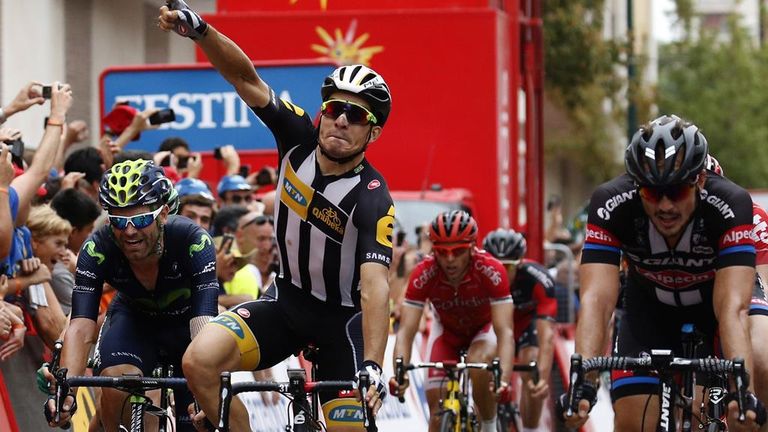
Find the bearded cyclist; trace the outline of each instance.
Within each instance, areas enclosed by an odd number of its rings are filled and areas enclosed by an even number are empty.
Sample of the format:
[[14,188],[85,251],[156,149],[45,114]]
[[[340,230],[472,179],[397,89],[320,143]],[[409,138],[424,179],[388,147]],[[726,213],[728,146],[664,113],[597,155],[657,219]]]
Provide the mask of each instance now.
[[[95,331],[100,296],[105,282],[115,288],[117,293],[108,313],[109,325],[102,329],[97,348],[98,367],[94,372],[102,376],[119,376],[129,374],[148,376],[161,360],[172,365],[177,373],[181,371],[181,358],[190,341],[216,313],[218,285],[215,275],[215,252],[210,235],[186,218],[168,215],[178,200],[171,182],[153,162],[139,159],[116,164],[102,176],[99,191],[100,204],[108,213],[109,224],[95,231],[84,244],[79,254],[72,303],[71,322],[65,334],[60,367],[69,369],[68,376],[78,376],[83,374]],[[100,399],[102,426],[106,432],[118,431],[119,423],[127,424],[127,393],[105,388]],[[194,431],[187,412],[191,393],[175,391],[178,431]],[[60,422],[51,426],[63,425],[76,410],[75,388],[64,398]],[[53,408],[50,401],[47,406],[49,415]]]
[[[625,310],[614,344],[614,355],[636,357],[653,349],[671,349],[675,355],[682,356],[680,334],[683,323],[692,323],[705,336],[698,357],[715,354],[714,340],[717,334],[724,358],[743,357],[748,371],[752,371],[752,357],[746,319],[755,278],[755,245],[750,235],[752,228],[752,201],[746,191],[723,177],[708,174],[706,167],[708,143],[698,127],[673,115],[660,117],[641,127],[633,137],[625,152],[625,165],[627,173],[599,186],[592,196],[580,271],[581,305],[576,333],[575,352],[586,358],[602,355],[605,335],[619,292],[619,262],[623,251],[628,260],[624,305]],[[614,406],[616,431],[640,431],[642,423],[655,430],[658,423],[658,378],[628,371],[613,372],[611,392]],[[731,431],[755,430],[756,424],[765,422],[765,408],[751,393],[745,423],[737,420],[737,402],[728,404],[728,426]],[[576,391],[581,397],[576,414],[564,420],[569,427],[581,427],[596,399],[597,374],[591,374]],[[558,412],[563,413],[564,394],[558,400]]]
[[509,289],[515,305],[514,318],[514,336],[518,361],[525,363],[536,361],[539,372],[539,382],[534,384],[529,374],[524,375],[520,405],[521,418],[524,432],[538,431],[543,407],[549,393],[548,383],[552,364],[554,348],[554,325],[557,312],[557,301],[555,297],[555,283],[544,266],[532,260],[524,259],[527,247],[526,241],[523,235],[511,229],[499,228],[486,236],[483,242],[483,248],[503,264],[510,282]]
[[[414,339],[424,307],[429,302],[435,314],[427,345],[427,357],[430,362],[457,360],[461,351],[467,351],[467,362],[490,362],[498,353],[502,366],[502,388],[495,389],[501,402],[508,402],[511,397],[511,388],[507,384],[510,380],[514,354],[514,333],[512,327],[513,306],[505,270],[501,264],[489,254],[475,247],[478,229],[475,220],[466,212],[457,210],[440,214],[430,225],[429,235],[433,245],[433,255],[420,262],[411,274],[403,305],[393,358],[402,356],[405,363],[409,363]],[[473,369],[469,372],[473,389],[472,393],[482,425],[481,432],[496,431],[496,399],[491,388],[490,374],[486,371]],[[445,393],[445,372],[429,368],[427,372],[426,395],[430,410],[430,432],[439,430],[440,395]],[[409,384],[407,380],[397,391],[401,396]],[[398,386],[392,377],[391,388]]]

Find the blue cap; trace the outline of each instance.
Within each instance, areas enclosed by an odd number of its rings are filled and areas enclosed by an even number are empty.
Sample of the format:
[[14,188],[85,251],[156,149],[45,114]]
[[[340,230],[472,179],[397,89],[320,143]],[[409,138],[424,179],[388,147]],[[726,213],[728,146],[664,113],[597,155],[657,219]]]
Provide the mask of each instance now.
[[207,184],[202,180],[191,178],[185,178],[174,184],[179,197],[182,197],[190,195],[200,195],[204,198],[213,201],[215,200]]
[[252,190],[251,184],[250,186],[243,177],[239,175],[231,175],[222,177],[217,187],[217,193],[220,197],[224,192],[235,191],[242,191],[246,190],[248,191]]

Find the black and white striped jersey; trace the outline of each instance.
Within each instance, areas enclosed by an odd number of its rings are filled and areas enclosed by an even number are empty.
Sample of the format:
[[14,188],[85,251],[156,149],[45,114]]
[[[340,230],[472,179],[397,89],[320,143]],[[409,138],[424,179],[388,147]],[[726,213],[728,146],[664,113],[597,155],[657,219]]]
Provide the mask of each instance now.
[[279,174],[275,210],[275,228],[280,261],[280,272],[276,279],[277,287],[286,287],[290,284],[329,304],[360,308],[360,265],[367,262],[379,263],[388,267],[391,261],[394,218],[394,205],[387,186],[381,174],[365,159],[351,171],[339,176],[323,176],[316,160],[317,132],[308,114],[301,108],[275,96],[272,90],[270,103],[264,108],[251,108],[267,126],[276,138],[279,155]]

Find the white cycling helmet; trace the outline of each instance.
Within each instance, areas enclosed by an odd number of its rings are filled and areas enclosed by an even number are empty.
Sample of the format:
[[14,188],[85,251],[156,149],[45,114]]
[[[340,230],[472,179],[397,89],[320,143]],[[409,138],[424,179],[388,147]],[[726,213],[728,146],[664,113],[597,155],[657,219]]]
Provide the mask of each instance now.
[[386,121],[391,109],[391,95],[388,86],[378,73],[364,65],[358,64],[356,65],[342,66],[336,69],[325,79],[321,89],[322,100],[326,102],[335,91],[342,91],[358,95],[367,101],[372,112],[377,118],[376,126],[383,126]]

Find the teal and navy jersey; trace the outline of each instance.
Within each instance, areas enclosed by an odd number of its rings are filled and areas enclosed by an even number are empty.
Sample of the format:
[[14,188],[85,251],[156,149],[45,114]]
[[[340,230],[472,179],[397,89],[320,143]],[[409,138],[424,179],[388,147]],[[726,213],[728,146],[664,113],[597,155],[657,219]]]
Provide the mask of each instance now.
[[136,311],[152,316],[213,316],[217,314],[218,283],[216,276],[216,258],[215,249],[209,234],[186,218],[170,215],[164,227],[164,251],[160,261],[155,290],[148,291],[136,278],[126,258],[113,239],[110,226],[106,225],[95,231],[83,245],[78,256],[75,284],[72,297],[72,318],[83,317],[96,320],[104,282],[108,283],[118,291],[117,301]]

